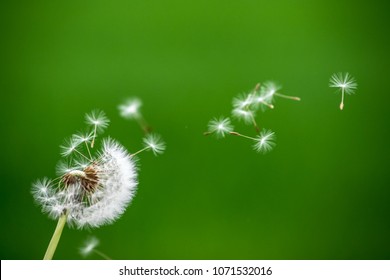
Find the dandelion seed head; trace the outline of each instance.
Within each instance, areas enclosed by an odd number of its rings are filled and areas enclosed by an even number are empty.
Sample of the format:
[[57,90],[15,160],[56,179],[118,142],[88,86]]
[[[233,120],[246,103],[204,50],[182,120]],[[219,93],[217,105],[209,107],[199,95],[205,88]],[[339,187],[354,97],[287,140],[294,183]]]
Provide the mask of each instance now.
[[85,242],[82,247],[79,248],[79,250],[80,254],[84,257],[86,257],[92,253],[99,244],[100,243],[98,239],[95,237],[89,237]]
[[114,140],[108,138],[103,141],[103,147],[97,158],[87,164],[82,164],[73,160],[64,164],[59,163],[60,182],[55,187],[50,180],[45,178],[37,181],[33,184],[33,194],[37,203],[41,205],[44,212],[48,213],[51,218],[58,219],[64,212],[68,213],[68,224],[73,225],[79,228],[90,227],[98,227],[102,225],[111,223],[120,217],[134,196],[137,185],[137,170],[134,162],[124,147]]
[[118,106],[119,111],[121,116],[128,119],[135,119],[140,117],[140,108],[142,105],[142,103],[140,99],[136,98],[131,98],[133,99],[129,99],[122,104]]
[[161,154],[165,151],[166,147],[166,145],[159,135],[152,133],[153,134],[149,134],[143,139],[144,147],[149,149],[152,150],[155,155]]
[[275,133],[270,130],[266,130],[264,129],[259,133],[261,134],[257,137],[253,146],[254,150],[261,153],[266,153],[272,150],[275,145],[275,141],[274,143],[275,137]]
[[331,76],[329,83],[329,86],[332,87],[337,88],[341,90],[342,89],[345,93],[349,94],[353,94],[357,88],[357,84],[354,78],[348,73],[336,73]]
[[208,125],[208,130],[210,133],[214,133],[217,137],[225,137],[225,135],[233,131],[234,127],[233,127],[229,118],[219,117],[221,118],[215,118],[210,121]]

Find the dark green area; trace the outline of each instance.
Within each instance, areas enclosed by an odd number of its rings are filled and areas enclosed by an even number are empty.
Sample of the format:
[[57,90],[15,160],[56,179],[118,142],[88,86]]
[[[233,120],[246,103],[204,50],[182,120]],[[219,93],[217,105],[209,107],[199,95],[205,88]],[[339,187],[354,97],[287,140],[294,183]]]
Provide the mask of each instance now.
[[[166,141],[168,148],[165,154],[156,158],[150,153],[140,155],[139,191],[132,204],[115,224],[90,231],[65,228],[55,259],[79,259],[77,249],[91,233],[101,240],[100,250],[115,259],[390,259],[389,111],[390,97],[387,86],[389,62],[389,6],[386,1],[205,1],[156,1],[2,1],[0,5],[1,181],[0,210],[1,214],[0,258],[5,259],[41,259],[56,225],[34,203],[30,193],[31,183],[38,178],[55,175],[54,170],[59,158],[59,146],[65,138],[83,127],[84,114],[95,108],[104,110],[112,122],[106,133],[134,152],[141,147],[142,132],[135,123],[120,118],[116,106],[128,96],[137,96],[145,102],[141,112]],[[232,97],[265,80],[276,80],[283,84],[283,93],[302,97],[301,102],[278,99],[275,109],[260,114],[257,119],[261,125],[276,132],[278,145],[270,154],[262,155],[255,153],[246,139],[231,137],[220,140],[201,136],[210,118],[230,114]],[[339,71],[350,72],[358,82],[357,94],[346,97],[344,112],[339,110],[340,95],[327,86],[330,76]],[[254,135],[252,128],[236,122],[237,131]]]

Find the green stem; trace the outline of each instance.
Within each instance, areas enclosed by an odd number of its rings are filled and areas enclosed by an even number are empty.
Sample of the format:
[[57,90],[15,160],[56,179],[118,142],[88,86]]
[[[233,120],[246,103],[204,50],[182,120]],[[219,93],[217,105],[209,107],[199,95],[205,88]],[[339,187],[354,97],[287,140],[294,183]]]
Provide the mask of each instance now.
[[64,226],[66,223],[68,214],[66,213],[64,214],[62,214],[59,219],[55,230],[51,239],[48,247],[46,251],[45,255],[43,259],[46,260],[52,260],[53,256],[55,252],[62,233]]

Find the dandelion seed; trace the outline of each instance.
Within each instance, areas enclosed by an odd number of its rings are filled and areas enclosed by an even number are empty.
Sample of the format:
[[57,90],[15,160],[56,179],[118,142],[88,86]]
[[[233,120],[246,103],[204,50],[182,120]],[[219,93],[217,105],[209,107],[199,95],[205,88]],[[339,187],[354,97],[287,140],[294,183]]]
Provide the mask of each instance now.
[[248,124],[252,123],[252,121],[255,116],[255,112],[251,110],[246,110],[238,108],[234,108],[232,111],[232,116],[239,120],[241,120]]
[[99,244],[99,240],[95,237],[89,237],[85,242],[82,247],[80,247],[79,251],[82,256],[85,257],[86,257],[92,253]]
[[231,135],[240,137],[251,140],[255,142],[253,146],[254,150],[258,152],[265,153],[271,151],[275,145],[275,133],[270,130],[263,129],[257,137],[253,137],[245,135],[242,134],[235,131],[229,133],[231,134]]
[[100,251],[101,250],[96,249],[100,243],[98,239],[97,238],[92,236],[92,237],[87,238],[82,247],[79,248],[79,251],[81,255],[85,258],[89,255],[93,253],[94,253],[100,256],[105,259],[110,260],[112,259],[108,257],[108,256]]
[[109,120],[106,116],[104,112],[99,110],[95,110],[85,116],[85,120],[87,124],[93,127],[93,132],[91,142],[91,147],[93,147],[97,134],[103,132],[105,128],[107,128],[109,124]]
[[131,98],[133,99],[128,99],[127,101],[120,105],[118,107],[121,116],[128,119],[136,119],[140,117],[140,114],[139,109],[142,105],[142,103],[140,99],[136,98]]
[[338,74],[333,74],[330,79],[329,86],[332,87],[338,88],[341,92],[342,94],[340,106],[340,110],[343,110],[344,104],[344,93],[345,93],[350,95],[354,93],[357,87],[357,84],[354,78],[348,73],[342,74],[344,73],[336,73]]
[[147,134],[151,132],[151,128],[146,121],[142,115],[140,111],[140,107],[142,106],[142,103],[140,99],[136,98],[130,98],[122,104],[118,106],[119,111],[121,116],[127,119],[134,119],[139,125],[146,135]]
[[161,154],[165,151],[166,147],[165,143],[164,142],[159,135],[155,134],[148,134],[143,140],[145,149],[152,150],[155,155]]
[[77,147],[79,146],[81,142],[77,140],[74,136],[73,136],[66,140],[65,140],[64,144],[60,146],[61,150],[61,155],[64,157],[70,156],[72,154],[77,151]]
[[274,143],[275,137],[275,133],[270,130],[267,130],[263,129],[258,137],[255,138],[255,143],[253,146],[254,150],[258,151],[256,152],[266,153],[272,150],[275,145],[275,141]]
[[251,93],[247,94],[242,94],[237,97],[233,99],[233,107],[236,109],[243,109],[245,110],[249,108],[249,107],[253,102],[253,94]]
[[268,81],[263,84],[260,89],[260,97],[266,102],[270,104],[272,104],[273,100],[275,96],[282,97],[282,98],[300,101],[300,98],[298,97],[281,94],[279,91],[282,89],[281,85],[271,81]]
[[225,137],[225,135],[233,131],[233,127],[229,118],[225,118],[221,117],[219,119],[215,118],[210,121],[208,125],[208,132],[205,133],[208,134],[214,134],[218,137]]

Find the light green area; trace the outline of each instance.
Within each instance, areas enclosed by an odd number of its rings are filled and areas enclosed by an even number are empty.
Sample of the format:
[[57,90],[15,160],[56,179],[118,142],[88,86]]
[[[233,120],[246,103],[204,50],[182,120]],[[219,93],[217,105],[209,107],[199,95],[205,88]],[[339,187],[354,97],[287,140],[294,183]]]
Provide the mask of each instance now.
[[[40,213],[30,194],[31,183],[37,178],[55,176],[55,166],[60,157],[58,147],[66,137],[83,128],[84,114],[95,108],[103,109],[112,122],[106,133],[134,152],[141,148],[142,132],[135,123],[120,118],[116,106],[128,96],[137,96],[145,102],[142,111],[146,119],[167,141],[167,153],[156,158],[150,153],[140,155],[139,190],[132,204],[115,224],[90,231],[65,228],[55,255],[55,259],[79,259],[78,248],[89,234],[96,235],[102,243],[98,249],[114,259],[390,259],[389,109],[390,99],[387,88],[389,60],[389,6],[386,1],[209,1],[172,1],[1,1],[0,9],[1,168],[1,222],[0,253],[2,259],[42,259],[56,224]],[[300,102],[278,99],[273,110],[268,110],[256,117],[261,126],[276,131],[277,145],[272,153],[261,155],[253,152],[250,141],[236,137],[218,140],[202,135],[210,118],[230,114],[232,97],[254,87],[256,83],[272,79],[284,84],[282,93],[302,97]],[[357,79],[358,88],[354,96],[346,96],[344,112],[339,110],[340,96],[327,86],[330,76],[337,71],[348,71]],[[253,129],[235,121],[237,131],[254,136]]]

